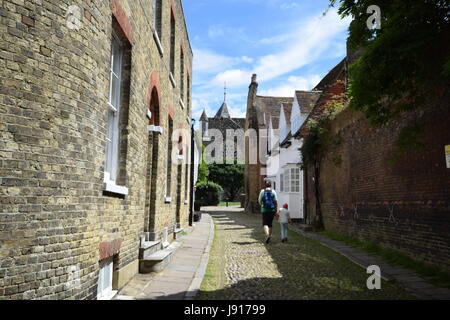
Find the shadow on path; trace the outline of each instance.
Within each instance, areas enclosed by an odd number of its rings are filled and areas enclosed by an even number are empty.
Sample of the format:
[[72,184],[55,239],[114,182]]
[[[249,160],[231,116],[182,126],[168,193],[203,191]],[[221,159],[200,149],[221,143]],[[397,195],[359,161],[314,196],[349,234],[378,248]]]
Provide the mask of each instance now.
[[[274,235],[272,242],[266,246],[260,216],[240,212],[210,211],[216,225],[216,239],[209,259],[219,265],[224,279],[220,289],[208,291],[201,291],[198,299],[263,300],[341,299],[415,299],[397,283],[383,281],[381,290],[368,290],[367,285],[368,275],[365,270],[351,262],[346,258],[312,240],[306,238],[289,230],[289,243],[280,243],[280,231],[279,224],[274,220]],[[217,281],[220,273],[205,276],[205,282]]]

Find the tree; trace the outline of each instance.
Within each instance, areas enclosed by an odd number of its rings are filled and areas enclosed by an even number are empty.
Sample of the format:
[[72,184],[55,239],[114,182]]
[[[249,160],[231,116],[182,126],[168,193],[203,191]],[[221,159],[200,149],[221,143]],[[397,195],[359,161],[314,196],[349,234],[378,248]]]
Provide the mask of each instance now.
[[211,181],[206,182],[202,182],[197,184],[196,195],[196,202],[198,207],[205,206],[217,206],[222,199],[223,195],[223,188],[219,185]]
[[366,12],[369,7],[374,4],[372,0],[330,0],[330,6],[340,3],[338,12],[344,17],[351,16],[353,20],[349,29],[349,48],[355,51],[359,51],[361,55],[349,68],[349,88],[350,108],[364,112],[371,123],[375,125],[381,125],[405,111],[412,110],[422,105],[427,97],[435,97],[443,92],[447,88],[450,75],[450,0],[380,0],[376,2],[381,11],[381,29],[368,28],[367,22],[371,15]]
[[240,193],[242,189],[244,176],[244,165],[236,164],[212,164],[208,166],[209,176],[208,174],[208,179],[220,185],[224,190],[225,196],[224,200],[229,201],[235,201]]
[[201,159],[198,171],[198,179],[197,184],[204,183],[208,182],[207,181],[208,171],[208,166],[205,161],[204,155],[205,151],[205,147],[206,146],[202,145],[202,152]]

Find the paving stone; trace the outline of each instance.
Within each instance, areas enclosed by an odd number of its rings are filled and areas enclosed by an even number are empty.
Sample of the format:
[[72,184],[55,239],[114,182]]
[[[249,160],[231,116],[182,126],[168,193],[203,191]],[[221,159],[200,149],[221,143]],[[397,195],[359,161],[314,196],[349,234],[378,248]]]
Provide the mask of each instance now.
[[[211,299],[228,300],[281,300],[326,299],[391,299],[414,298],[410,293],[397,284],[383,282],[381,290],[369,290],[366,285],[368,276],[365,270],[351,262],[340,254],[324,248],[318,244],[290,234],[289,242],[285,244],[280,242],[279,229],[278,223],[274,223],[274,235],[269,246],[264,243],[265,238],[260,225],[260,215],[245,214],[238,211],[213,210],[209,211],[216,223],[216,231],[223,247],[223,252],[211,252],[217,264],[222,265],[225,276],[223,288],[210,292],[199,292],[199,298],[207,300]],[[351,248],[341,246],[338,248],[351,253]],[[360,254],[360,258],[371,258],[366,255]]]
[[[211,231],[213,224],[211,217],[203,214],[202,223],[198,223],[195,228],[190,230],[192,233],[187,236],[182,236],[177,240],[181,245],[180,249],[175,252],[171,261],[167,267],[161,272],[156,274],[142,275],[137,275],[119,292],[118,296],[131,296],[138,300],[182,300],[189,292],[189,299],[192,299],[193,293],[197,293],[207,265],[201,265],[205,259],[205,251],[209,251],[210,241],[214,235]],[[195,249],[189,248],[193,240],[199,248]],[[208,235],[200,237],[197,235]]]

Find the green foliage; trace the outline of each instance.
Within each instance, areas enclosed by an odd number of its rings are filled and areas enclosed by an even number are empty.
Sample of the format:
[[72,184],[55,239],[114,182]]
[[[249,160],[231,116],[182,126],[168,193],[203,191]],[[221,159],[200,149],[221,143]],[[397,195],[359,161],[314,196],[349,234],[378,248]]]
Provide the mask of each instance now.
[[213,181],[218,184],[224,189],[225,194],[224,200],[230,201],[234,201],[238,197],[243,185],[244,175],[244,165],[238,164],[211,164],[207,167],[209,172],[208,179],[209,181]]
[[333,140],[330,136],[329,128],[331,121],[335,119],[338,114],[346,108],[345,104],[336,102],[332,102],[327,106],[322,114],[318,118],[309,120],[307,124],[308,134],[301,148],[302,159],[303,159],[302,163],[303,167],[308,164],[311,164],[320,159],[327,147],[331,143],[339,143],[339,140]]
[[221,202],[223,195],[223,188],[219,185],[213,182],[202,182],[197,184],[195,193],[196,197],[196,203],[202,206],[217,206]]
[[[450,0],[378,0],[375,4],[381,8],[381,29],[368,29],[367,24],[368,17],[367,8],[375,3],[371,0],[330,0],[330,6],[340,3],[339,12],[343,18],[349,16],[353,18],[349,30],[349,45],[351,49],[360,51],[361,55],[349,68],[349,85],[350,107],[355,110],[359,110],[365,113],[370,122],[375,125],[380,125],[396,117],[402,112],[412,110],[423,104],[425,97],[430,94],[430,88],[436,88],[447,83],[450,77],[450,48],[449,44],[450,26],[449,12]],[[429,89],[426,84],[431,84]]]
[[205,161],[205,147],[203,144],[202,149],[202,154],[200,163],[198,171],[198,183],[205,183],[207,182],[208,170],[208,166]]

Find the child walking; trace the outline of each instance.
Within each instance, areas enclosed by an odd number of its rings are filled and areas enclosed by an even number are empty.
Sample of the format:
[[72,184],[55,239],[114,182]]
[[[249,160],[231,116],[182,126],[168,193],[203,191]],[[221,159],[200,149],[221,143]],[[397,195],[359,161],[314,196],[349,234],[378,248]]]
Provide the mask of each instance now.
[[286,243],[288,240],[288,223],[292,223],[289,212],[287,203],[286,202],[280,210],[279,209],[278,218],[278,222],[280,223],[281,233],[281,238],[283,243]]

